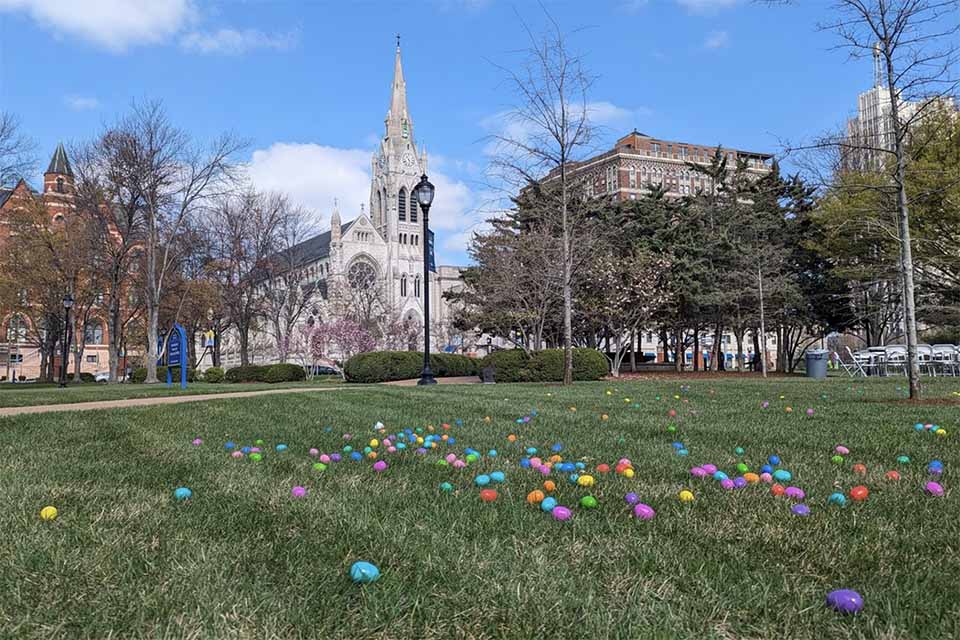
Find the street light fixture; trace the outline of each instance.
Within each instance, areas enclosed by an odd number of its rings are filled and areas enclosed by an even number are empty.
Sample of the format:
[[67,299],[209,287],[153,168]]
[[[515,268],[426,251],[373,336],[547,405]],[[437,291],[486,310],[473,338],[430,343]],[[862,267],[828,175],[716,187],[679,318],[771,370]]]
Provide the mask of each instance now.
[[430,246],[429,239],[429,210],[434,198],[435,188],[429,181],[426,174],[423,174],[414,191],[415,196],[422,211],[423,229],[423,267],[424,275],[423,280],[424,288],[424,365],[418,385],[426,385],[437,384],[430,366],[429,358],[430,352],[430,293],[429,276],[430,272],[429,255]]
[[69,292],[63,298],[62,302],[65,312],[63,332],[61,341],[62,345],[61,354],[61,371],[59,387],[63,388],[67,386],[68,358],[71,339],[70,326],[70,311],[74,303],[74,298]]

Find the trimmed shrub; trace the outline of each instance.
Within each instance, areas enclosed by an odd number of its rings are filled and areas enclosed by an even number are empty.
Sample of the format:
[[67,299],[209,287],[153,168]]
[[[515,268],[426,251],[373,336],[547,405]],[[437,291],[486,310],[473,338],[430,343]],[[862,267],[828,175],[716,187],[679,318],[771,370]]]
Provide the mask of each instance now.
[[305,380],[306,375],[303,367],[292,363],[280,363],[278,364],[270,365],[267,369],[263,377],[263,382],[272,383],[298,381]]
[[[347,382],[366,383],[374,383],[419,378],[423,365],[423,353],[408,351],[365,352],[349,359],[343,368]],[[434,375],[438,377],[463,376],[477,375],[477,360],[459,354],[431,353],[430,362]]]
[[92,383],[96,382],[94,374],[87,372],[80,372],[80,381],[83,383]]
[[228,383],[263,382],[269,367],[257,365],[243,365],[229,369],[225,372],[224,378]]
[[224,370],[220,367],[210,367],[203,373],[203,380],[208,383],[222,383],[224,380]]
[[[563,370],[564,354],[562,349],[549,349],[536,352],[529,357],[520,349],[498,351],[490,354],[483,359],[480,368],[492,365],[495,369],[495,381],[500,382],[561,382],[563,378]],[[599,380],[608,374],[607,360],[602,353],[593,349],[576,347],[573,351],[573,377],[575,381]]]
[[[145,367],[140,367],[133,370],[129,381],[136,384],[144,383],[147,376],[147,371]],[[157,365],[157,378],[160,383],[165,383],[167,375],[167,367],[162,365]],[[180,379],[180,367],[172,367],[171,374],[173,383],[178,383]],[[187,382],[196,382],[196,373],[195,369],[188,369],[187,374]]]

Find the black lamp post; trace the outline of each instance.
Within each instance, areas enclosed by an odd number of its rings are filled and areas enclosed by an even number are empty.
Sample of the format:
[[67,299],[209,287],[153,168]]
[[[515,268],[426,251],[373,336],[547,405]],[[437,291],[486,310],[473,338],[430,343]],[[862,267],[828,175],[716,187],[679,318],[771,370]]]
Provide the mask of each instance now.
[[430,275],[429,252],[429,210],[435,194],[435,187],[429,181],[425,173],[423,174],[420,181],[415,188],[414,193],[422,211],[423,227],[423,266],[424,276],[423,280],[424,306],[424,365],[418,385],[426,385],[437,384],[430,366],[429,358],[430,350],[430,288],[429,281]]
[[67,386],[68,358],[71,339],[70,330],[70,311],[74,303],[74,299],[69,292],[63,298],[62,303],[65,311],[65,315],[62,339],[61,360],[61,371],[59,387],[63,388]]

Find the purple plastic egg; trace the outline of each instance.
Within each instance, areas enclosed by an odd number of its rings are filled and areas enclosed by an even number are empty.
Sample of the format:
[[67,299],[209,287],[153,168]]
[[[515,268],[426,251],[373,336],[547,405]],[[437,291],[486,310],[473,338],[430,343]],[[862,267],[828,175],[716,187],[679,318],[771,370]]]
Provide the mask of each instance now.
[[337,453],[334,453],[330,455],[330,459],[335,462],[339,462],[341,459],[341,454]]
[[748,486],[748,481],[744,477],[740,476],[736,478],[735,477],[734,481],[734,487],[739,489]]
[[543,475],[549,475],[551,472],[551,468],[545,465],[540,465],[542,466],[538,467],[538,471]]
[[635,517],[642,520],[650,520],[655,517],[656,513],[652,507],[643,503],[637,503],[634,507],[633,512]]
[[760,476],[760,480],[765,483],[770,484],[773,482],[773,478],[771,474],[769,473],[762,473]]
[[939,483],[931,481],[926,483],[925,488],[926,493],[932,496],[936,497],[940,497],[944,495],[944,489]]
[[374,471],[381,472],[385,471],[388,466],[386,462],[382,460],[378,460],[378,461],[374,463],[373,467]]
[[639,497],[634,493],[632,492],[625,495],[625,501],[629,504],[634,505],[639,502]]
[[551,513],[555,520],[565,521],[570,519],[572,515],[571,509],[563,506],[555,506]]
[[862,596],[857,591],[846,589],[841,589],[830,592],[826,598],[826,605],[831,608],[841,613],[850,614],[855,614],[862,610],[864,604]]
[[427,453],[427,449],[422,447],[421,447],[417,449],[416,449],[415,453],[420,454],[418,455],[423,455]]
[[803,500],[805,496],[804,492],[801,488],[791,486],[785,489],[785,495],[789,498],[797,500]]
[[712,464],[704,464],[703,466],[702,464],[702,469],[709,475],[715,474],[714,473],[718,470],[716,466]]
[[796,504],[791,508],[791,512],[796,515],[801,516],[807,516],[810,514],[810,510],[808,506],[804,504]]
[[202,445],[203,441],[201,438],[197,438],[193,440],[192,443],[194,446],[198,446]]
[[690,474],[695,477],[699,478],[703,478],[708,475],[706,471],[701,467],[694,467],[690,469]]
[[307,492],[306,488],[299,486],[294,486],[291,491],[292,497],[297,498],[301,498],[305,496]]
[[928,467],[927,470],[930,475],[938,476],[942,474],[944,470],[940,467]]
[[725,478],[719,482],[722,489],[728,490],[732,490],[735,486],[734,481],[728,478]]

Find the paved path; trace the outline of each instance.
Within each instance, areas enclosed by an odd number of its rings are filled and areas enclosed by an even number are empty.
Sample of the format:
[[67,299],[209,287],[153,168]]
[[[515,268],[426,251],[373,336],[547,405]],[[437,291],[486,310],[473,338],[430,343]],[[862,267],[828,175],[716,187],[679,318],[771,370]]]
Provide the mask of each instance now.
[[282,394],[322,392],[340,390],[342,387],[318,387],[316,388],[294,388],[208,394],[168,396],[115,400],[71,403],[0,408],[0,417],[63,411],[77,411],[136,407],[226,399],[230,399]]
[[[435,378],[439,384],[479,384],[481,381],[478,376],[463,376],[459,377],[451,377]],[[384,384],[396,386],[415,386],[420,378],[415,379],[403,380],[389,382]]]

